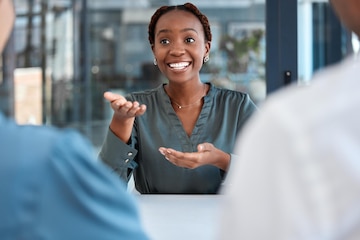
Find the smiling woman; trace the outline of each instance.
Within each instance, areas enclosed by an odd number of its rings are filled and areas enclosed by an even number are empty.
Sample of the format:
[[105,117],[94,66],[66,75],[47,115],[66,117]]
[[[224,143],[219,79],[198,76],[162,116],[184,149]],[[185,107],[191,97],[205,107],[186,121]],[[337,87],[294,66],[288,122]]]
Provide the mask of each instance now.
[[209,55],[212,37],[208,20],[193,4],[187,3],[183,5],[160,7],[153,15],[148,27],[148,38],[155,59],[154,63],[166,78],[166,82],[153,89],[132,93],[124,96],[108,92],[104,94],[105,99],[109,102],[114,112],[106,138],[99,155],[102,160],[110,166],[127,182],[134,173],[135,187],[141,193],[217,193],[230,164],[235,139],[245,123],[256,109],[255,104],[246,93],[216,87],[209,82],[203,82],[200,78],[200,70],[209,59]]

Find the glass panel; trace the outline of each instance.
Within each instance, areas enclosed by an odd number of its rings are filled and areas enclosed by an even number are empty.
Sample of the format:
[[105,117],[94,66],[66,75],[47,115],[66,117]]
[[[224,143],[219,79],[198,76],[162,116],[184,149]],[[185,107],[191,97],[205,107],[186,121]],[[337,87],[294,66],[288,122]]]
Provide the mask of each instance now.
[[24,0],[14,1],[17,15],[14,28],[14,49],[13,49],[16,59],[14,73],[14,118],[21,124],[52,124],[58,126],[66,126],[71,123],[66,113],[69,109],[69,99],[72,94],[71,90],[74,78],[73,50],[74,34],[72,4],[71,0],[65,1],[46,1]]
[[[90,22],[92,59],[93,83],[97,84],[98,89],[110,89],[116,92],[125,93],[154,87],[164,81],[163,77],[157,67],[153,65],[153,55],[148,41],[147,30],[149,20],[157,8],[164,3],[172,5],[181,4],[181,1],[164,1],[160,3],[155,1],[145,2],[126,1],[122,3],[111,1],[102,2],[92,1],[89,5],[91,11]],[[201,81],[210,81],[219,86],[250,93],[255,102],[261,102],[265,97],[266,93],[265,70],[265,5],[264,1],[253,1],[236,0],[232,1],[192,1],[209,18],[213,36],[211,47],[210,61],[205,64],[201,72]],[[106,112],[105,117],[110,118],[113,111],[106,105],[104,111]],[[100,97],[96,102],[101,102]]]
[[298,68],[299,84],[310,84],[310,79],[316,71],[331,64],[338,62],[348,55],[358,51],[359,47],[359,41],[354,35],[345,29],[344,29],[335,15],[328,1],[318,0],[298,0]]
[[[14,111],[14,117],[19,123],[44,124],[62,127],[73,127],[84,133],[97,146],[101,146],[112,112],[108,104],[103,98],[103,92],[110,89],[124,94],[133,91],[154,87],[165,80],[153,63],[153,57],[147,36],[147,27],[150,19],[155,10],[162,5],[173,5],[182,4],[182,1],[158,0],[125,1],[108,0],[14,0],[17,15],[13,38],[14,47],[6,52],[7,56],[15,56],[15,66],[4,66],[14,73],[14,85],[5,91],[9,93],[14,91],[14,96],[6,95],[10,106]],[[201,72],[202,81],[210,81],[219,86],[249,93],[254,101],[258,103],[264,99],[266,94],[265,67],[265,0],[219,0],[207,1],[198,0],[192,1],[210,20],[213,37],[209,62],[205,64]]]
[[[149,20],[159,4],[152,4],[145,6],[144,2],[118,3],[111,1],[102,2],[92,1],[90,5],[91,10],[91,31],[93,35],[91,39],[92,48],[92,67],[96,69],[96,78],[107,87],[118,88],[125,92],[153,87],[162,82],[161,75],[153,64],[153,56],[147,38],[147,27]],[[210,58],[210,62],[203,67],[201,77],[203,81],[211,81],[220,86],[249,92],[255,101],[262,101],[265,96],[265,26],[264,19],[265,3],[261,2],[239,0],[237,1],[216,1],[211,3],[203,1],[193,1],[208,18],[211,23],[213,38]],[[169,1],[171,5],[181,3],[176,1]]]

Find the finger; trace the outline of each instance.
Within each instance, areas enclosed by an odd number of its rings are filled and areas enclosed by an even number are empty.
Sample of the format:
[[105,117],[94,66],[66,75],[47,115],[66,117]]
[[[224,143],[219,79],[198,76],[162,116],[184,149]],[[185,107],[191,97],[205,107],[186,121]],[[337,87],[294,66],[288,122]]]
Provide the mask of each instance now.
[[164,155],[167,160],[174,161],[178,160],[179,157],[177,155],[182,152],[179,152],[173,149],[169,148],[160,147],[159,150],[162,155]]
[[139,109],[136,114],[136,116],[140,116],[140,115],[144,114],[147,108],[146,105],[142,104],[143,105],[140,105]]
[[172,151],[170,148],[160,147],[159,150],[162,155],[170,154]]
[[103,94],[105,95],[103,95],[106,100],[110,101],[110,102],[120,98],[122,98],[124,97],[118,94],[116,94],[108,91]]
[[[127,102],[127,101],[123,96],[116,94],[114,94],[110,92],[106,92],[105,94],[104,92],[104,98],[108,101],[109,101],[111,105],[114,110],[119,108],[120,107],[124,106]],[[130,106],[131,108],[131,103]]]
[[116,100],[115,99],[112,103],[111,101],[111,106],[116,113],[120,113],[126,115],[131,106],[131,105],[129,106],[128,102],[124,101],[123,101],[120,99]]
[[139,109],[139,103],[137,102],[128,102],[125,104],[126,108],[125,109],[127,110],[127,114],[131,116],[135,116],[136,113]]
[[213,148],[213,144],[209,143],[201,143],[203,144],[199,144],[197,147],[198,152],[204,152],[209,151]]
[[168,148],[161,147],[158,149],[160,153],[164,156],[166,160],[170,161],[170,160],[167,154],[170,152],[166,149]]

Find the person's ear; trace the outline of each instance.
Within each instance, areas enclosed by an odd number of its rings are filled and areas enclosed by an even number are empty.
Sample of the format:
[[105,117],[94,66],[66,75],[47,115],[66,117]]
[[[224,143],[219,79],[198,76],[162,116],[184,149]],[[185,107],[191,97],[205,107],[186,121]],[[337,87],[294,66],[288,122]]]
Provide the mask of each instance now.
[[157,60],[155,56],[154,48],[154,44],[151,44],[151,49],[153,53],[154,59],[153,58],[153,63],[156,67],[157,63]]
[[6,42],[12,29],[15,17],[14,6],[13,8],[12,0],[0,0],[0,49],[0,53],[2,52]]
[[206,41],[205,44],[206,51],[206,55],[209,55],[210,54],[211,42],[210,41]]

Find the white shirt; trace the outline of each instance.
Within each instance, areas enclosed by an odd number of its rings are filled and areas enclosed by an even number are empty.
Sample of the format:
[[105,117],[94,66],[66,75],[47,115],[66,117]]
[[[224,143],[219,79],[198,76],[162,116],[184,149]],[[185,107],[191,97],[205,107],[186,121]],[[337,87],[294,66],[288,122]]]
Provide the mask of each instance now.
[[360,239],[360,60],[348,59],[338,65],[316,74],[310,87],[290,86],[269,97],[260,110],[248,123],[238,140],[234,152],[239,156],[239,161],[234,162],[228,174],[224,191],[223,214],[219,239],[271,240],[296,239]]

